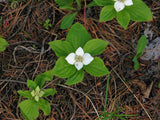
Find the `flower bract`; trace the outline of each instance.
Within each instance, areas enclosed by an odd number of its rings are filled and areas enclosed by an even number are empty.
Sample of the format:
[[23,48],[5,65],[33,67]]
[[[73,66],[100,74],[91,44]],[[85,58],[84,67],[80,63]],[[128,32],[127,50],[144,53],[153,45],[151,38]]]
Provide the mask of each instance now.
[[129,6],[133,5],[133,1],[131,0],[113,0],[115,1],[114,6],[115,10],[118,12],[124,9],[126,7],[124,6]]
[[35,99],[38,103],[39,100],[39,97],[42,97],[44,93],[44,92],[40,90],[39,86],[37,86],[36,89],[31,92],[31,94]]
[[83,68],[83,65],[87,65],[91,63],[92,62],[94,58],[88,53],[84,53],[83,49],[80,47],[76,50],[76,52],[75,53],[71,53],[65,58],[68,63],[72,65],[76,65],[74,66],[78,69],[76,70],[81,70],[79,69]]

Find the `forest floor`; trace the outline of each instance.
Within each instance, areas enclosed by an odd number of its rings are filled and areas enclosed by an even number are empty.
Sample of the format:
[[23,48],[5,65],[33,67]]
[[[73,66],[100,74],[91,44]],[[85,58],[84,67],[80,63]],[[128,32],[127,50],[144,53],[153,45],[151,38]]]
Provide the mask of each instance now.
[[[145,0],[145,2],[151,10],[153,15],[153,20],[148,22],[135,22],[131,21],[127,29],[125,30],[119,25],[116,19],[110,21],[103,24],[99,23],[99,14],[102,7],[92,7],[86,9],[86,24],[89,32],[93,38],[97,38],[109,41],[109,44],[103,53],[99,56],[104,62],[107,68],[110,70],[111,74],[108,93],[107,112],[110,113],[121,109],[123,109],[116,114],[126,114],[137,115],[132,117],[123,117],[128,120],[160,120],[160,89],[157,87],[160,82],[160,56],[157,58],[152,54],[146,57],[147,49],[141,58],[139,59],[140,63],[140,67],[138,71],[134,71],[132,60],[136,53],[136,48],[138,40],[144,33],[147,37],[147,45],[153,44],[158,46],[151,47],[151,51],[156,47],[160,47],[160,0]],[[0,53],[0,120],[22,120],[24,119],[20,112],[18,105],[19,101],[19,96],[16,90],[27,90],[26,81],[29,79],[33,80],[37,75],[53,68],[57,59],[56,55],[49,47],[48,42],[55,40],[65,40],[67,33],[69,29],[63,30],[60,29],[60,24],[63,17],[72,12],[65,10],[59,9],[58,5],[52,0],[42,0],[39,2],[36,0],[27,0],[29,1],[18,2],[13,4],[12,2],[0,2],[0,35],[8,41],[9,45],[5,51]],[[98,77],[94,77],[86,73],[83,81],[76,85],[69,86],[65,85],[66,79],[59,78],[54,76],[52,81],[48,82],[45,86],[47,88],[53,88],[57,90],[57,93],[52,97],[47,97],[52,108],[50,116],[44,116],[42,110],[37,120],[95,120],[102,114],[104,107],[105,95],[107,80],[108,76]],[[82,9],[75,18],[74,23],[78,22],[84,25],[84,17],[83,10],[84,6],[82,4]],[[52,26],[48,29],[44,27],[46,19],[50,19]],[[112,120],[119,120],[116,117]],[[158,50],[157,53],[159,55]]]

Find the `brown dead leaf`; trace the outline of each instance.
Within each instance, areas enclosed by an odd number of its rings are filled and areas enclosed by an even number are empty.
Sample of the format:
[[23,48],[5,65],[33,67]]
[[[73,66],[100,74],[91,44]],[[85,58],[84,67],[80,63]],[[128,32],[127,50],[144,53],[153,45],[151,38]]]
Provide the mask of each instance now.
[[138,88],[139,86],[141,90],[144,91],[146,90],[146,85],[144,81],[139,80],[135,79],[136,80],[132,80],[131,83],[138,86]]
[[145,98],[149,98],[150,93],[152,89],[153,84],[153,80],[150,85],[149,85],[145,91],[143,91],[143,94]]

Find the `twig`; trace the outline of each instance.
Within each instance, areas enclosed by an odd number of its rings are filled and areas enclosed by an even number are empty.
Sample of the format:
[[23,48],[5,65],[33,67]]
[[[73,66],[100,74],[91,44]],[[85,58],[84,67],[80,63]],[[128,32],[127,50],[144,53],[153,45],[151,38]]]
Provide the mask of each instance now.
[[31,13],[33,0],[32,1],[32,2],[29,8],[29,10],[26,17],[25,18],[22,24],[15,33],[14,33],[9,37],[6,39],[9,40],[15,36],[22,28],[23,26],[26,22],[28,18],[30,13]]
[[147,115],[149,119],[149,120],[153,120],[152,119],[147,111],[143,105],[137,97],[129,87],[124,81],[123,78],[121,78],[117,72],[113,69],[113,70],[118,77],[123,83],[127,88],[133,95],[141,106]]
[[35,74],[37,71],[40,64],[41,59],[44,52],[44,46],[46,39],[47,41],[48,36],[43,40],[40,54],[39,59],[38,65],[37,66],[32,76],[32,80],[34,78]]
[[[51,49],[50,45],[47,50],[44,50],[44,46],[45,42],[49,36],[48,36],[43,40],[40,54],[39,61],[34,73],[33,72],[32,80],[34,78],[36,71],[37,71],[40,64],[41,59],[43,54],[44,54],[50,50],[51,50]],[[57,35],[55,33],[55,39],[54,40],[58,39],[57,38]]]
[[92,101],[85,93],[81,91],[68,86],[63,85],[59,84],[53,84],[59,86],[73,90],[78,92],[84,95],[91,103],[98,117],[99,117],[99,114],[97,110]]
[[88,115],[82,108],[76,100],[72,93],[70,92],[72,91],[69,91],[69,95],[70,95],[72,99],[79,108],[85,115],[86,116],[91,120],[90,116],[88,116]]
[[100,29],[105,22],[102,22],[98,27],[98,28],[96,32]]
[[27,83],[25,82],[14,80],[2,79],[0,79],[0,81],[5,82],[13,82],[23,84],[27,85]]
[[72,118],[71,116],[70,120],[73,120],[74,117],[76,112],[76,104],[74,104],[74,108]]
[[11,43],[10,46],[12,45],[16,45],[26,43],[33,43],[38,45],[40,43],[38,43],[34,41],[18,41],[20,42]]
[[[14,62],[17,63],[17,62],[16,58],[15,53],[19,47],[20,48],[25,49],[27,51],[31,53],[39,53],[41,52],[33,51],[23,46],[19,45],[15,47],[13,53]],[[30,48],[31,48],[31,47],[30,46]]]

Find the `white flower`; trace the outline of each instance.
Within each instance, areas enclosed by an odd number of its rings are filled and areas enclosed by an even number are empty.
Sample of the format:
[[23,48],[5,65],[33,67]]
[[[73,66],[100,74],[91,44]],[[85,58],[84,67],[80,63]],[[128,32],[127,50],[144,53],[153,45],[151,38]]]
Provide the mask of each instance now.
[[114,3],[114,7],[117,12],[118,12],[124,9],[126,7],[124,6],[129,6],[133,5],[133,4],[132,0],[113,0],[117,2]]
[[65,58],[68,63],[72,65],[76,65],[74,66],[78,69],[76,70],[80,70],[83,66],[83,65],[87,65],[91,63],[92,62],[94,58],[88,53],[84,53],[83,49],[80,47],[76,50],[76,52],[75,53],[71,53]]

